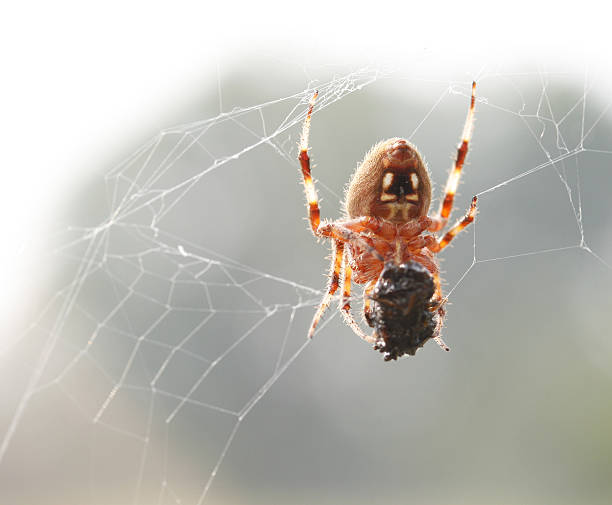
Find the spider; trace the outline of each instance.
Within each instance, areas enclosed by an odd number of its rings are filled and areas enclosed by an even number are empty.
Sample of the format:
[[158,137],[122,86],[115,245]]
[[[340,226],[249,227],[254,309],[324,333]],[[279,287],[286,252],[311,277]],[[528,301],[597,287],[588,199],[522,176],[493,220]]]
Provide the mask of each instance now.
[[[442,295],[438,263],[435,255],[447,247],[456,235],[473,222],[476,212],[477,196],[473,198],[467,214],[438,239],[435,233],[443,230],[448,222],[473,128],[476,83],[472,82],[470,105],[454,164],[447,181],[444,197],[437,215],[427,216],[431,200],[431,183],[427,168],[415,146],[400,137],[383,140],[372,147],[351,178],[346,194],[345,206],[346,218],[336,221],[321,221],[317,195],[311,173],[308,141],[312,114],[318,92],[311,99],[302,132],[299,157],[307,201],[309,223],[314,236],[332,240],[332,258],[328,288],[314,316],[308,335],[311,339],[319,322],[328,307],[342,280],[343,292],[339,307],[346,323],[355,333],[383,354],[385,361],[394,360],[405,354],[412,355],[430,339],[434,339],[443,350],[450,350],[441,337],[446,300]],[[364,319],[374,330],[371,336],[365,333],[351,314],[351,282],[364,285]]]

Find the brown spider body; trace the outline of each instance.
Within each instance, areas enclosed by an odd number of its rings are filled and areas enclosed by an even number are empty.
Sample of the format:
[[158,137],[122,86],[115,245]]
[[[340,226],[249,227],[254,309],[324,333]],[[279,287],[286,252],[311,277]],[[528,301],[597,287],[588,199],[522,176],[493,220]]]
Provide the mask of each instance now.
[[414,218],[427,215],[431,197],[431,183],[427,169],[417,150],[404,139],[394,138],[378,143],[369,151],[353,176],[346,195],[346,214],[353,219],[362,216],[375,216],[394,223],[403,223]]
[[[405,354],[413,355],[429,339],[434,338],[443,349],[448,350],[440,335],[445,313],[438,266],[435,256],[462,230],[474,220],[476,209],[475,196],[466,216],[439,239],[434,235],[447,225],[461,171],[467,152],[472,129],[475,99],[473,82],[471,103],[454,167],[449,176],[443,201],[437,215],[428,216],[431,199],[431,183],[427,168],[416,148],[404,139],[394,138],[379,142],[369,151],[351,179],[347,192],[345,204],[347,219],[321,223],[318,201],[310,170],[310,160],[307,153],[310,122],[316,94],[313,98],[304,125],[299,158],[308,202],[310,225],[315,236],[332,239],[333,248],[329,288],[314,317],[309,333],[311,338],[322,315],[329,305],[343,276],[343,293],[341,308],[345,321],[358,335],[383,353],[386,360],[393,360]],[[369,326],[375,329],[373,335],[366,335],[350,314],[350,290],[352,281],[364,285],[364,317]]]

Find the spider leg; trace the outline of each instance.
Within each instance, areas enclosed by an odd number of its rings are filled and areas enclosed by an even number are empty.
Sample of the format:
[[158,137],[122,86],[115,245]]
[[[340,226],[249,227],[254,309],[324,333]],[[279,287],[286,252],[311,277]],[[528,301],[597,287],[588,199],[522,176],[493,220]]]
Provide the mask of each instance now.
[[[442,350],[446,351],[450,351],[450,347],[445,343],[441,336],[438,335],[438,336],[433,337],[435,342],[437,343]],[[441,323],[440,326],[441,328]]]
[[354,319],[350,310],[351,306],[350,305],[351,281],[352,270],[345,257],[344,264],[344,272],[343,295],[341,302],[341,310],[345,323],[362,339],[369,343],[375,343],[376,338],[366,335]]
[[436,227],[436,220],[429,217],[425,216],[408,221],[399,228],[399,236],[404,239],[410,239],[419,236],[423,231],[427,230],[432,231],[432,228]]
[[[339,224],[329,223],[321,225],[320,214],[320,209],[318,203],[318,198],[311,173],[310,163],[310,159],[308,155],[308,145],[311,117],[318,92],[316,91],[312,97],[303,127],[300,143],[300,152],[299,156],[308,204],[310,225],[314,235],[332,238],[345,242],[351,240],[361,242],[366,248],[370,252],[383,262],[384,258],[368,242],[368,241],[357,233]],[[369,224],[370,228],[381,228],[379,220],[371,219]]]
[[376,285],[376,281],[370,281],[366,286],[364,290],[364,305],[363,307],[364,317],[369,326],[373,327],[372,317],[371,312],[371,300],[370,296]]
[[311,173],[310,160],[308,153],[308,143],[311,119],[313,109],[318,93],[316,90],[310,102],[306,118],[304,122],[301,136],[299,160],[300,161],[308,207],[310,224],[313,234],[317,236],[317,230],[320,223],[320,211],[318,203],[318,198]]
[[471,223],[473,222],[476,214],[477,197],[474,196],[471,203],[470,207],[467,213],[463,219],[458,222],[446,233],[438,243],[438,248],[436,252],[443,249],[452,241],[454,237]]
[[313,337],[316,328],[322,316],[330,304],[333,296],[338,289],[340,276],[343,263],[344,243],[334,239],[333,243],[332,256],[332,260],[330,272],[330,279],[328,289],[321,302],[311,324],[308,334],[309,339]]
[[318,227],[316,235],[333,239],[337,241],[359,243],[363,246],[366,251],[376,257],[380,261],[385,261],[385,259],[376,249],[371,243],[368,238],[357,233],[344,226],[343,222],[333,222],[331,223],[325,223]]
[[457,189],[461,173],[468,150],[468,148],[472,133],[474,120],[475,98],[475,91],[476,83],[473,81],[470,106],[468,112],[464,126],[461,143],[458,147],[456,159],[453,168],[450,173],[447,182],[445,190],[445,195],[440,208],[437,219],[440,221],[438,229],[433,231],[438,231],[445,226],[451,213],[455,194]]
[[447,351],[451,351],[440,335],[442,330],[444,318],[446,313],[445,306],[447,299],[442,297],[442,292],[439,275],[437,273],[434,277],[434,282],[436,287],[436,291],[434,296],[435,302],[431,310],[438,312],[438,318],[433,338],[442,350]]
[[340,221],[335,224],[340,225],[347,229],[357,233],[369,232],[376,236],[389,240],[395,236],[396,232],[396,226],[391,222],[372,216],[364,216],[346,221]]

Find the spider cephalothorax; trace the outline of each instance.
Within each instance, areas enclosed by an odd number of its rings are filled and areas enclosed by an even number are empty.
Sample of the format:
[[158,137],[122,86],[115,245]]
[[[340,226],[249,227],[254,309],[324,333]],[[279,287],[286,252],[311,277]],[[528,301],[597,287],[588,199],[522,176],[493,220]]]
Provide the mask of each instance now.
[[[347,219],[321,223],[317,196],[311,174],[308,152],[308,137],[312,112],[317,95],[313,96],[304,125],[299,155],[308,203],[310,225],[315,236],[331,239],[333,248],[329,287],[314,317],[309,333],[311,338],[320,319],[343,279],[343,294],[340,307],[346,323],[361,337],[383,353],[386,360],[393,360],[405,354],[413,355],[431,337],[444,349],[449,350],[440,337],[445,312],[436,254],[446,247],[456,235],[474,220],[477,198],[473,199],[468,213],[439,239],[434,235],[447,225],[472,131],[475,101],[475,83],[473,83],[470,106],[456,160],[448,179],[445,195],[437,215],[428,216],[431,199],[431,183],[427,168],[416,148],[404,139],[394,138],[379,142],[369,151],[351,179],[345,202]],[[367,336],[350,313],[351,281],[364,285],[364,317],[375,332]]]

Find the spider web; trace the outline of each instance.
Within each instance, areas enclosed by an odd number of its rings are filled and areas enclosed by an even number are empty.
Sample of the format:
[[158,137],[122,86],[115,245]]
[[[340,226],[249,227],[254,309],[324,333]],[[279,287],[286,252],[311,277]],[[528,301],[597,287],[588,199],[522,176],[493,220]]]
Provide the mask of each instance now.
[[[248,437],[231,463],[226,461],[253,409],[284,383],[291,399],[297,378],[283,380],[309,347],[321,346],[313,361],[331,371],[336,360],[346,365],[349,358],[365,367],[382,360],[339,323],[331,308],[313,343],[304,339],[311,316],[323,293],[324,250],[308,236],[296,159],[296,145],[307,104],[316,86],[320,94],[313,120],[311,147],[324,216],[335,218],[344,183],[357,160],[378,137],[406,135],[427,155],[439,198],[468,103],[470,81],[436,80],[365,68],[325,80],[311,80],[293,93],[254,106],[238,107],[209,119],[168,128],[143,144],[104,176],[104,211],[98,220],[100,184],[88,189],[86,198],[95,202],[54,238],[52,252],[44,261],[54,266],[47,302],[30,324],[4,351],[4,373],[14,387],[7,393],[0,458],[7,474],[26,468],[41,482],[65,482],[64,474],[71,474],[72,490],[58,492],[62,503],[210,503],[266,500],[268,491],[252,496],[253,479],[241,485],[241,457],[250,463],[280,459],[251,449]],[[609,278],[611,243],[604,230],[610,213],[610,106],[597,95],[597,75],[545,72],[509,73],[483,71],[479,76],[475,134],[454,217],[463,212],[472,193],[479,195],[479,216],[445,256],[446,293],[452,303],[446,334],[453,351],[487,331],[485,323],[502,316],[489,314],[470,334],[461,321],[488,301],[470,294],[489,287],[504,304],[513,297],[504,290],[527,272],[542,285],[567,276],[558,288],[570,298],[580,289],[571,289],[586,269],[599,278]],[[394,370],[409,366],[415,374],[449,356],[436,355],[432,344],[412,360],[401,360]],[[53,487],[41,483],[37,491],[11,491],[14,504],[28,496],[42,502]],[[296,405],[287,399],[287,406],[268,405],[260,417],[283,416]],[[585,357],[605,364],[611,349],[597,339],[597,351]],[[387,97],[401,95],[416,98],[399,106]],[[599,291],[591,285],[592,308]],[[537,312],[521,316],[538,321]]]

